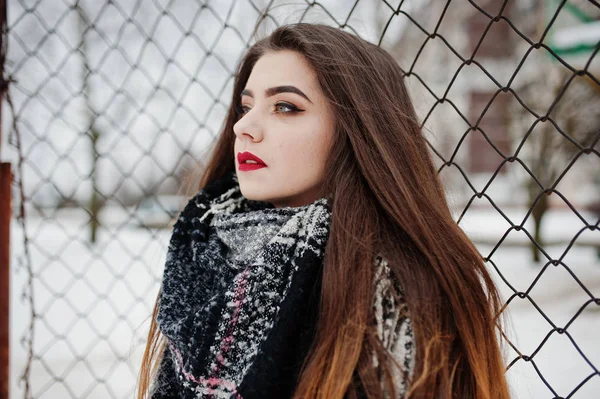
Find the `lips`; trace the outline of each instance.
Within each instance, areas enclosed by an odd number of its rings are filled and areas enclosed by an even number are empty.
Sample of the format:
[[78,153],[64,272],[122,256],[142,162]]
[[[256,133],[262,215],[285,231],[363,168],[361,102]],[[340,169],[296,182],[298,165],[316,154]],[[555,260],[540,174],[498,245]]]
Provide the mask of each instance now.
[[[259,169],[266,167],[266,164],[260,158],[253,154],[249,152],[239,152],[238,157],[239,171],[249,171]],[[253,162],[246,162],[248,161],[255,161]]]
[[259,169],[264,168],[266,168],[266,165],[260,164],[256,164],[247,163],[243,164],[240,164],[239,166],[239,170],[242,171],[250,171]]

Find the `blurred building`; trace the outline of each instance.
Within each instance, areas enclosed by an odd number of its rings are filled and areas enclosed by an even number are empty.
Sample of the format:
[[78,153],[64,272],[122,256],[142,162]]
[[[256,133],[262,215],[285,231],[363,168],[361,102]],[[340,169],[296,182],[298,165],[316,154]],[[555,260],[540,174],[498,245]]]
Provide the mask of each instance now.
[[[437,164],[442,167],[440,174],[447,188],[451,201],[460,206],[484,189],[490,199],[475,199],[474,206],[485,205],[521,206],[531,202],[541,190],[532,175],[546,188],[553,186],[574,205],[587,206],[600,196],[600,182],[593,177],[600,175],[600,157],[581,154],[578,145],[588,148],[600,132],[600,55],[592,57],[600,39],[600,9],[586,1],[563,2],[539,0],[517,0],[506,2],[489,1],[465,2],[429,2],[410,16],[397,40],[389,40],[383,45],[396,56],[407,73],[407,80],[419,115],[425,122],[426,135],[432,144]],[[536,49],[532,44],[541,40],[543,34],[543,41],[570,69],[545,48]],[[550,197],[550,206],[562,206],[566,203],[556,194]],[[576,76],[572,70],[583,70],[588,62],[588,75]],[[511,163],[504,160],[516,154],[518,160]],[[539,120],[547,113],[553,121]]]

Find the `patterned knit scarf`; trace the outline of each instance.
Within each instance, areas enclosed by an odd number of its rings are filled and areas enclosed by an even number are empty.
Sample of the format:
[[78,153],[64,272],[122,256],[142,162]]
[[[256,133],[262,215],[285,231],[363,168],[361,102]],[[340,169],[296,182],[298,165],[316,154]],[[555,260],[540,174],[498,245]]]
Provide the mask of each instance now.
[[175,225],[169,246],[159,301],[158,326],[168,342],[151,392],[151,398],[288,398],[292,396],[300,370],[314,336],[321,284],[322,258],[329,233],[330,207],[325,197],[310,204],[298,207],[274,208],[270,203],[248,200],[241,195],[237,176],[233,173],[220,180],[212,183],[190,200]]

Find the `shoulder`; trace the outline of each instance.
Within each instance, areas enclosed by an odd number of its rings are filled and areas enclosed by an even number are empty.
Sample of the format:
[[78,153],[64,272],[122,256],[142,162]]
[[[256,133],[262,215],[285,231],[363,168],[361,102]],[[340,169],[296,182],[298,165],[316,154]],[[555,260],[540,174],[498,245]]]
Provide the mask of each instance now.
[[[400,365],[401,370],[395,370],[394,375],[401,393],[405,393],[415,365],[415,342],[409,310],[400,283],[393,277],[386,259],[379,255],[374,259],[374,312],[378,337],[383,345]],[[377,360],[373,359],[376,367]]]

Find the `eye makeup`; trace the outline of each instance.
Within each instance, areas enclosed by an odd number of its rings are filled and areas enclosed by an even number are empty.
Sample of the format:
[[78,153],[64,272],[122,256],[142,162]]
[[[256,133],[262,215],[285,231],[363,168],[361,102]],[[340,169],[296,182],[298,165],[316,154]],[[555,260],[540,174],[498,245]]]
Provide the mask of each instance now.
[[300,109],[294,105],[290,103],[286,102],[279,102],[275,104],[275,108],[276,110],[280,107],[286,107],[290,110],[289,111],[285,111],[281,113],[297,113],[304,112],[304,110]]
[[[275,112],[281,114],[295,114],[300,113],[305,111],[288,102],[279,101],[273,105]],[[234,108],[236,115],[240,117],[246,114],[252,108],[240,104],[236,104]],[[279,108],[280,109],[284,107],[289,110],[285,111],[278,112]]]

